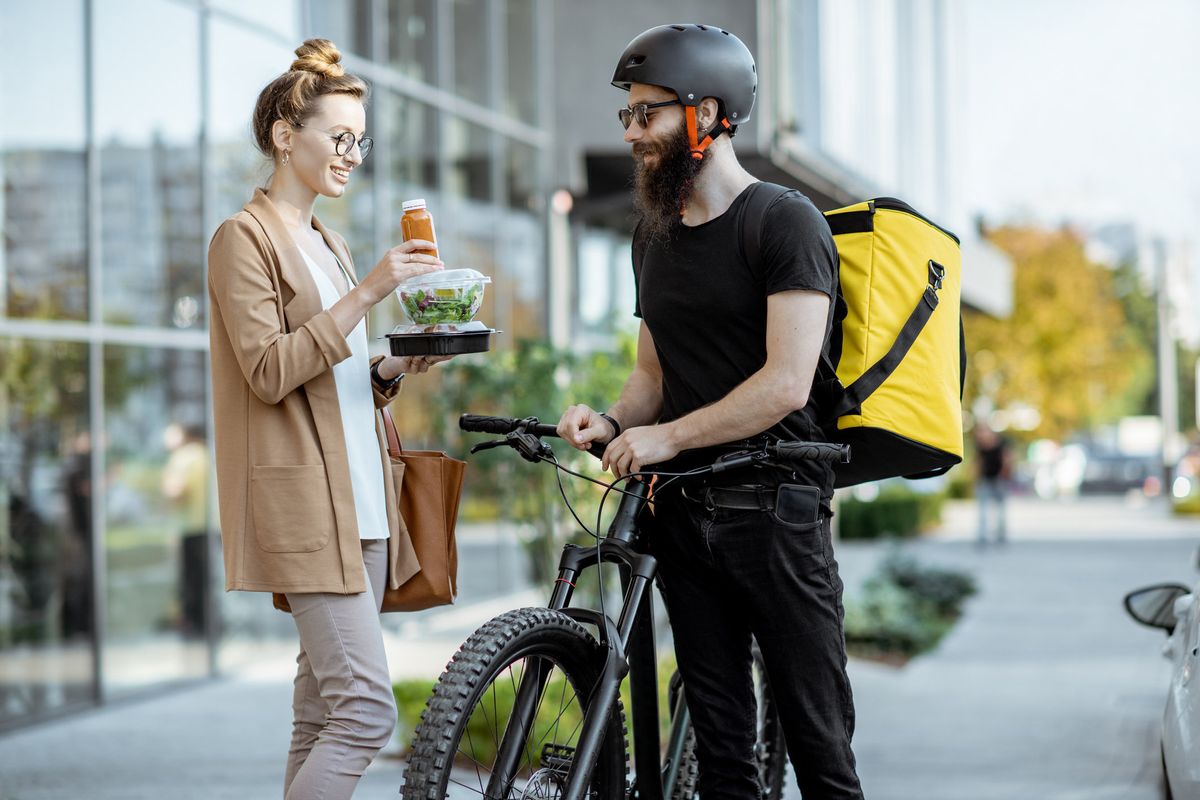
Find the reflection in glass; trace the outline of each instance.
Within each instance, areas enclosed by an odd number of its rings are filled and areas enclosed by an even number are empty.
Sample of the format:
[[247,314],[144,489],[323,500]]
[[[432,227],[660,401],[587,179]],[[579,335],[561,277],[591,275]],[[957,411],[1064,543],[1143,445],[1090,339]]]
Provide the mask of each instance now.
[[507,197],[510,208],[528,211],[537,211],[541,206],[541,199],[538,193],[539,182],[539,162],[540,154],[537,149],[515,141],[508,141],[507,146],[506,169]]
[[504,211],[500,219],[496,261],[503,266],[505,278],[513,286],[506,311],[508,330],[513,331],[513,339],[545,336],[547,332],[543,310],[544,288],[543,266],[544,262],[544,228],[539,216],[526,212]]
[[[95,71],[97,134],[100,147],[100,198],[104,318],[109,323],[203,328],[204,285],[200,174],[199,18],[196,11],[157,0],[110,0],[98,4],[96,19]],[[196,314],[177,313],[181,306],[195,304]],[[129,26],[130,16],[139,20],[138,26]]]
[[321,2],[308,3],[309,24],[306,31],[306,36],[329,39],[334,42],[343,53],[355,53],[365,56],[371,55],[371,0],[321,0]]
[[85,91],[83,8],[80,0],[50,0],[40,3],[0,3],[0,72],[7,77],[0,84],[0,163],[0,230],[4,243],[0,256],[0,316],[65,320],[87,320],[86,171],[84,103]]
[[504,106],[507,113],[530,125],[537,125],[536,93],[537,87],[536,60],[536,30],[537,18],[534,7],[535,0],[508,0],[506,20],[507,54],[507,89]]
[[438,173],[437,146],[437,112],[433,107],[394,93],[386,99],[393,111],[387,144],[391,147],[392,177],[397,201],[393,216],[398,220],[401,212],[399,203],[411,193],[437,186]]
[[301,0],[256,0],[249,2],[242,0],[208,0],[208,5],[223,12],[234,14],[247,21],[274,32],[288,40],[296,40],[298,45],[301,40]]
[[445,144],[450,164],[448,187],[450,195],[486,201],[491,199],[492,185],[491,166],[492,162],[491,143],[492,133],[486,129],[458,118],[448,117],[445,126]]
[[389,0],[387,7],[388,17],[388,55],[391,65],[412,78],[432,85],[437,83],[435,47],[435,0]]
[[207,369],[203,351],[108,346],[104,347],[106,451],[104,543],[106,555],[106,598],[105,685],[115,693],[164,681],[207,674],[207,651],[204,636],[208,618],[211,554],[207,506],[210,455],[205,438]]
[[252,198],[254,187],[267,185],[273,166],[255,147],[251,126],[251,119],[257,97],[262,88],[289,68],[294,57],[289,49],[243,28],[214,19],[210,26],[211,48],[221,56],[209,59],[209,108],[206,120],[212,144],[209,151],[212,162],[214,190],[213,226],[242,208]]
[[88,350],[85,344],[14,340],[0,340],[0,523],[0,726],[93,698],[94,681],[92,647],[93,619],[90,439],[88,420]]
[[483,0],[452,0],[454,41],[453,54],[454,73],[453,88],[456,93],[479,104],[489,104],[489,83],[491,72],[489,67],[488,14],[488,4]]

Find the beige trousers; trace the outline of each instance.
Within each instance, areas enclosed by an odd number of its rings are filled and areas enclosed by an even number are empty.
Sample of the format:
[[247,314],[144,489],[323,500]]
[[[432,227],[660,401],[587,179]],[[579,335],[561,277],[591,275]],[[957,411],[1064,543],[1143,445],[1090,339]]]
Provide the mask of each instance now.
[[380,539],[361,542],[368,589],[360,594],[287,593],[301,643],[293,700],[294,721],[285,777],[285,800],[348,800],[365,769],[393,735],[397,717],[380,626],[379,601],[387,575],[387,540]]

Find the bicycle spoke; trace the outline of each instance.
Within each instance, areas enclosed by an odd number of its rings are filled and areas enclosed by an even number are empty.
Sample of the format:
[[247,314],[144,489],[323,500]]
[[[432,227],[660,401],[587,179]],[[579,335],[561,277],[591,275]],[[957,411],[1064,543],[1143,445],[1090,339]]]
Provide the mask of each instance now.
[[[567,707],[560,704],[560,710],[558,715],[551,724],[556,737],[561,719],[566,713]],[[543,735],[536,744],[540,745],[545,741],[547,736],[553,731],[548,728],[546,734]],[[568,742],[575,741],[574,734],[580,730],[581,723],[575,729],[570,737],[566,741]],[[576,700],[577,696],[573,691],[572,700]],[[564,693],[565,695],[565,686]],[[582,704],[581,711],[582,713]]]
[[465,731],[467,735],[468,741],[473,754],[467,757],[475,764],[475,769],[480,788],[481,794],[485,793],[480,769],[483,765],[474,757],[478,752],[475,747],[473,742],[473,738],[468,727]]
[[[449,782],[461,787],[471,792],[475,792],[475,789],[457,780],[453,776],[449,776],[448,779]],[[486,798],[486,793],[484,790],[480,790],[479,795]]]
[[557,737],[559,730],[560,721],[566,709],[565,702],[565,693],[569,682],[564,677],[563,684],[563,689],[560,695],[559,715],[556,718],[554,722],[554,735]]
[[[491,719],[488,718],[486,711],[486,703],[482,697],[480,701],[479,709],[490,732],[493,739],[493,743],[498,751],[499,747],[499,743],[497,739],[497,732],[499,725],[499,720],[498,713],[494,714],[495,723],[493,724]],[[494,698],[495,692],[494,685],[489,686],[489,693],[493,698],[493,707],[495,710],[495,703]]]

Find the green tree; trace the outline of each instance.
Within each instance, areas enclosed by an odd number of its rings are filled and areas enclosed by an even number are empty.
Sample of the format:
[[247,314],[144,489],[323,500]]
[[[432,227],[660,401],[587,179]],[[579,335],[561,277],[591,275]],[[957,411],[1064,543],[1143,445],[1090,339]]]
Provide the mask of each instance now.
[[1039,410],[1042,421],[1033,434],[1062,440],[1076,431],[1144,409],[1147,381],[1153,382],[1152,348],[1146,341],[1146,315],[1152,312],[1134,281],[1132,287],[1127,277],[1088,260],[1080,237],[1067,230],[1052,231],[1007,226],[991,233],[988,237],[1014,260],[1014,308],[1009,318],[999,319],[969,312],[965,321],[969,351],[968,402],[981,395],[989,396],[999,408],[1024,404]]
[[[511,350],[491,353],[487,357],[450,362],[443,367],[440,400],[444,406],[471,413],[522,418],[534,415],[546,423],[555,423],[569,404],[583,403],[602,410],[615,400],[633,366],[636,342],[632,336],[621,336],[614,351],[578,355],[535,339],[518,340]],[[534,535],[526,542],[536,580],[548,577],[557,562],[558,551],[577,526],[563,504],[556,471],[548,466],[527,464],[507,451],[483,453],[471,458],[464,495],[465,510],[480,516],[501,517],[530,525]],[[563,475],[563,489],[585,524],[594,527],[603,489],[595,484]],[[460,452],[485,438],[476,434],[463,434],[457,427],[457,418],[439,414],[429,419],[435,439]],[[550,440],[557,459],[567,468],[601,478],[598,461],[561,442]],[[604,508],[614,512],[620,498],[613,493]]]

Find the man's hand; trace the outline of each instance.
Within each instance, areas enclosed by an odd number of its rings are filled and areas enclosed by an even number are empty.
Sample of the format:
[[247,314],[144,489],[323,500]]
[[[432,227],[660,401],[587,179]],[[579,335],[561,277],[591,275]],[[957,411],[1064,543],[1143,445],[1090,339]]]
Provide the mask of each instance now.
[[612,440],[614,430],[610,424],[594,410],[585,405],[574,405],[565,411],[557,425],[557,434],[577,450],[588,451],[593,442],[606,443]]
[[602,462],[603,469],[610,469],[617,478],[641,471],[643,467],[669,460],[677,455],[680,450],[671,434],[671,429],[666,424],[631,428],[608,444]]

